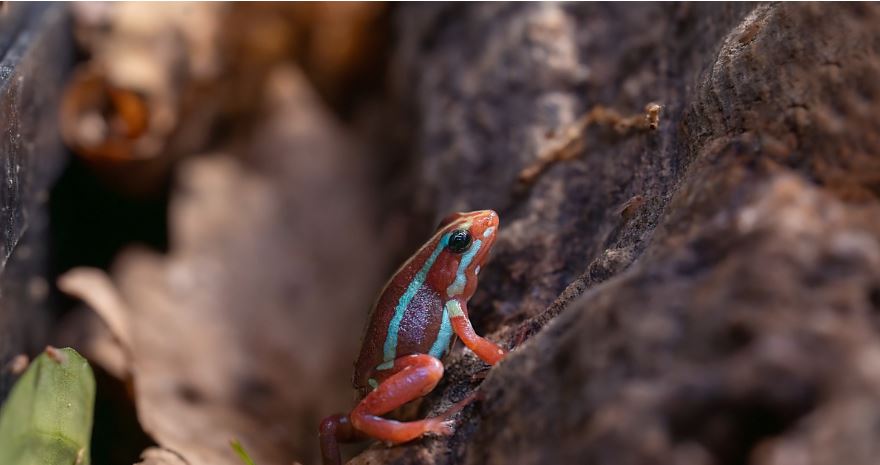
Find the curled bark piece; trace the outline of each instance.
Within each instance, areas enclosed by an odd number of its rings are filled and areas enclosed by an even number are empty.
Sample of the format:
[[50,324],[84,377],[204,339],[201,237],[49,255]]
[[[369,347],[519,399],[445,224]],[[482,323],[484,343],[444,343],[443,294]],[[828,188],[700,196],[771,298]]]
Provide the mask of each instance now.
[[223,99],[211,98],[204,90],[215,86],[223,70],[219,25],[227,8],[221,5],[203,4],[157,6],[136,2],[120,4],[77,4],[72,7],[77,38],[91,58],[76,71],[66,88],[60,115],[61,133],[69,147],[88,162],[107,182],[123,192],[142,195],[154,193],[162,186],[175,159],[207,144],[209,130],[221,113]]
[[71,78],[61,106],[61,126],[62,134],[68,146],[78,153],[96,161],[119,162],[148,157],[153,155],[138,148],[140,138],[144,136],[149,127],[149,109],[145,100],[135,92],[114,85],[96,71],[91,69],[82,69]]

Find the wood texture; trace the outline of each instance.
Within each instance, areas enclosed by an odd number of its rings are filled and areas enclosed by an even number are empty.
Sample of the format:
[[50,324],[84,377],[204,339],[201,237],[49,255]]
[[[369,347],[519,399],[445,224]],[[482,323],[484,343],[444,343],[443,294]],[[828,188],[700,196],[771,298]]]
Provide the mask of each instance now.
[[[486,266],[470,311],[480,330],[508,343],[532,336],[490,373],[480,388],[484,400],[464,410],[455,436],[394,447],[374,446],[351,463],[522,464],[557,463],[625,464],[872,464],[879,453],[874,426],[880,422],[880,338],[877,331],[878,279],[880,275],[880,161],[880,124],[876,118],[880,93],[880,9],[875,5],[765,4],[657,4],[640,6],[595,4],[475,4],[402,7],[397,13],[399,47],[393,59],[398,88],[419,128],[416,144],[422,156],[419,201],[435,213],[493,207],[503,219],[493,260]],[[517,187],[516,178],[567,125],[597,105],[635,114],[651,101],[664,106],[657,131],[621,136],[603,127],[587,128],[578,158],[554,164],[528,188]],[[475,387],[481,366],[469,352],[458,350],[422,413],[438,412]]]

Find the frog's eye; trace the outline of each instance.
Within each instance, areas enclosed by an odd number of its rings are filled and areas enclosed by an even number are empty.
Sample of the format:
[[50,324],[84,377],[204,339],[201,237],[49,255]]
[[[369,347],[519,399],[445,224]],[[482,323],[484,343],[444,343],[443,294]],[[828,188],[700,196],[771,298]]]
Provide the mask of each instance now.
[[456,253],[463,253],[469,248],[472,242],[471,234],[466,229],[458,229],[451,232],[448,242],[448,247],[451,252]]

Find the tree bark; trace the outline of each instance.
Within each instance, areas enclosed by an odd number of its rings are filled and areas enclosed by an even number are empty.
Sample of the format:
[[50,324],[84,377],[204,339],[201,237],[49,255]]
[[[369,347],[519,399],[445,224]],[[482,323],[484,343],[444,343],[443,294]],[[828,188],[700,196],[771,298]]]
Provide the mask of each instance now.
[[7,364],[18,354],[38,351],[44,343],[50,317],[49,304],[49,190],[67,158],[58,138],[56,106],[65,77],[74,57],[64,9],[58,5],[3,4],[0,8],[0,132],[0,224],[3,228],[0,232],[0,401],[6,396],[12,381]]
[[[880,455],[875,424],[880,424],[880,206],[880,125],[877,114],[880,91],[880,8],[873,4],[672,4],[533,4],[408,5],[397,11],[398,48],[393,59],[396,87],[417,124],[419,204],[439,216],[454,210],[495,208],[502,218],[501,233],[470,309],[479,331],[508,345],[529,338],[480,382],[481,362],[460,346],[447,362],[447,375],[422,408],[433,415],[477,388],[483,399],[463,411],[453,437],[425,439],[399,447],[374,446],[352,463],[590,464],[873,464]],[[597,106],[635,115],[650,101],[663,107],[658,129],[622,133],[600,123],[583,129],[575,158],[553,163],[528,186],[517,181],[519,174],[555,145],[571,123]]]

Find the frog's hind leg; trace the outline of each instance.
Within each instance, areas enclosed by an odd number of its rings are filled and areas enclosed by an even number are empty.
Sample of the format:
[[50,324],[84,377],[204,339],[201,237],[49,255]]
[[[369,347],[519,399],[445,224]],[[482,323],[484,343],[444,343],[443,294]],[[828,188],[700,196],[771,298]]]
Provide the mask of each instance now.
[[393,443],[403,443],[417,438],[426,433],[452,434],[452,422],[448,420],[448,416],[430,418],[418,421],[402,422],[381,418],[381,416],[416,398],[423,396],[432,391],[442,377],[444,371],[442,363],[438,359],[426,354],[415,354],[396,359],[390,371],[392,374],[386,378],[355,407],[350,416],[351,423],[357,430],[377,439]]
[[350,415],[334,415],[323,419],[320,428],[320,438],[322,458],[324,465],[337,465],[341,463],[339,443],[357,441],[370,437],[394,443],[407,442],[426,433],[448,434],[452,432],[451,422],[446,419],[466,404],[457,404],[443,416],[418,421],[402,422],[385,419],[378,416],[389,412],[404,404],[433,390],[443,375],[443,365],[439,360],[429,355],[417,354],[398,358],[385,374],[386,378],[356,406]]

